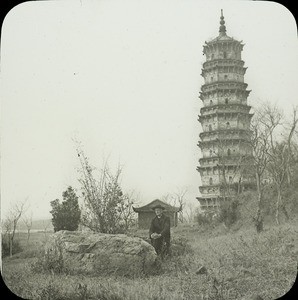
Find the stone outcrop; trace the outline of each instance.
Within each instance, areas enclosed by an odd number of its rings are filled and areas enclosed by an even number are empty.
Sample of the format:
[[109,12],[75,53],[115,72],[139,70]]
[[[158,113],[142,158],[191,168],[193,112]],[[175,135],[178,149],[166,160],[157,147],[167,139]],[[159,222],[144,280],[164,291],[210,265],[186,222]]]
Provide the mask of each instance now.
[[153,247],[148,243],[140,238],[127,236],[123,234],[108,234],[65,231],[60,231],[51,235],[45,247],[47,257],[61,257],[64,266],[67,270],[86,274],[110,274],[134,276],[151,273],[156,267],[156,260],[157,256]]

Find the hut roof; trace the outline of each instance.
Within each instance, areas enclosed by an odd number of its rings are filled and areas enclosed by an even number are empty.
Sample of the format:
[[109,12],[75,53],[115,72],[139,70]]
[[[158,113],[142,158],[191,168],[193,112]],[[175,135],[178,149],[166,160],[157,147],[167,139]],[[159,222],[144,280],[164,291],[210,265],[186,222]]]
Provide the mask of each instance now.
[[155,200],[144,206],[140,207],[133,207],[133,210],[136,212],[145,212],[152,211],[152,208],[157,205],[163,205],[161,206],[165,207],[165,211],[176,212],[178,212],[182,209],[179,207],[172,206],[158,199]]

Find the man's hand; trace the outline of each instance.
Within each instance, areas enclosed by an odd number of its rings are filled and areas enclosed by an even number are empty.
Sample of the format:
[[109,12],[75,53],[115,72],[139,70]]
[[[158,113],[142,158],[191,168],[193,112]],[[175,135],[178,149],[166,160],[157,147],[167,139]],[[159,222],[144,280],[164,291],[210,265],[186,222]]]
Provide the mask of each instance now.
[[153,233],[152,232],[151,237],[152,239],[156,239],[161,237],[161,234]]

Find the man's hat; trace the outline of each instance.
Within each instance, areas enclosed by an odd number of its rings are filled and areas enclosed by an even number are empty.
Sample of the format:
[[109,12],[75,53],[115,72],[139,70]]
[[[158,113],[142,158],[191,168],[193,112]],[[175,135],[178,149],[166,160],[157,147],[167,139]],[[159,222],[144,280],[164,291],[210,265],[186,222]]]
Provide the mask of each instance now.
[[152,206],[152,210],[156,210],[154,209],[159,208],[165,210],[165,207],[161,206],[163,205],[158,204],[156,205],[153,207]]

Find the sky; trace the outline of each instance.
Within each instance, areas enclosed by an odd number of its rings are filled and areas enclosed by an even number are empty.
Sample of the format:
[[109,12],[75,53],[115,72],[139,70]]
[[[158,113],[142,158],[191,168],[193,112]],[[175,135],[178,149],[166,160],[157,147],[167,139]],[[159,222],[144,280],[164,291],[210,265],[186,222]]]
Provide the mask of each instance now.
[[202,103],[198,97],[203,80],[200,74],[204,58],[202,51],[205,42],[218,36],[220,9],[224,10],[227,34],[245,44],[242,56],[247,68],[245,80],[251,93],[248,99],[249,104],[256,105],[262,100],[273,102],[283,109],[286,114],[290,114],[292,106],[297,103],[297,77],[298,57],[297,26],[291,12],[278,3],[262,1],[222,1],[170,0],[156,1],[142,0],[64,1],[29,1],[15,7],[7,14],[2,27],[1,56],[1,214],[4,218],[13,204],[26,198],[35,219],[50,217],[50,201],[62,197],[62,192],[71,184],[80,196],[77,169],[79,165],[74,139],[81,142],[83,149],[91,164],[99,169],[106,158],[114,171],[119,163],[123,168],[121,183],[124,191],[134,191],[140,205],[182,189],[187,189],[186,201],[190,207],[198,208],[200,177],[196,169],[201,154],[197,144],[202,129],[197,119]]

